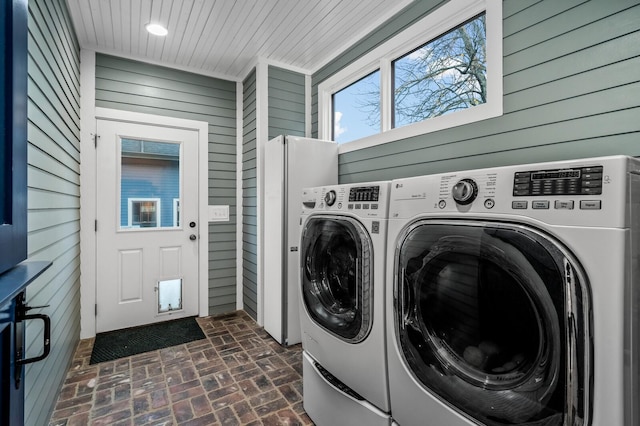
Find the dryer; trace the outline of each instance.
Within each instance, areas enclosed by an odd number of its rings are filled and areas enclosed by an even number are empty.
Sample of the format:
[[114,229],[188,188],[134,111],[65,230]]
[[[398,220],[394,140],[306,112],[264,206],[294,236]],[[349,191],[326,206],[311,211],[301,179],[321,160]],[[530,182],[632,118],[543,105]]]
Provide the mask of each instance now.
[[388,231],[387,298],[387,347],[392,418],[401,426],[538,425],[581,425],[636,426],[640,424],[639,322],[640,308],[639,256],[640,234],[640,161],[627,157],[617,156],[447,173],[392,181]]
[[384,301],[386,240],[389,182],[372,182],[304,189],[302,197],[301,236],[301,278],[300,311],[303,352],[303,373],[304,407],[309,416],[318,425],[390,425],[388,387],[386,367]]

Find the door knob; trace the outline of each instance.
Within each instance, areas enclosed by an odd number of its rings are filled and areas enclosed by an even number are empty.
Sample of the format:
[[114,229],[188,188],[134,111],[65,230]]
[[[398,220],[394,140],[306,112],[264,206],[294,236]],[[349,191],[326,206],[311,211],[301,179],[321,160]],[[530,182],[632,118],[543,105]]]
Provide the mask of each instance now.
[[190,240],[195,241],[197,238],[198,237],[194,234],[191,234],[189,237]]

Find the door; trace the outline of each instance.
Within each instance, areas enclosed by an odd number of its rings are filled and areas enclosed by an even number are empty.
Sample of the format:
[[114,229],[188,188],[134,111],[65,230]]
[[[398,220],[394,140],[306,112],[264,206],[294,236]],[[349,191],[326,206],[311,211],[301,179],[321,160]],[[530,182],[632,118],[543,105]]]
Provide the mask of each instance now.
[[396,255],[395,310],[396,341],[400,346],[405,363],[416,379],[433,394],[470,418],[487,425],[545,425],[578,424],[584,417],[586,380],[589,376],[589,291],[585,275],[577,261],[559,242],[534,229],[508,224],[424,220],[409,226],[401,237]]
[[102,332],[179,318],[198,314],[198,175],[198,131],[109,120],[97,120],[97,210],[96,237],[97,251],[96,332]]
[[357,221],[348,217],[326,216],[316,216],[309,219],[305,225],[302,237],[302,295],[305,308],[312,319],[319,325],[342,340],[351,343],[358,343],[365,339],[370,332],[373,320],[372,315],[373,291],[371,287],[372,267],[373,269],[371,240],[365,228]]

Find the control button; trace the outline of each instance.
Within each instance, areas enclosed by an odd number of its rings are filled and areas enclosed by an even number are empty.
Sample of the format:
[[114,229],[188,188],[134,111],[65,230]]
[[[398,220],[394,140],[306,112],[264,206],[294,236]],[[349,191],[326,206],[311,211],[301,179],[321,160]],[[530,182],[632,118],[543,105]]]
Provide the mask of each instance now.
[[595,166],[593,167],[583,167],[582,169],[583,173],[602,173],[603,171],[603,166]]
[[574,207],[574,201],[566,201],[556,200],[554,204],[554,208],[560,210],[572,210]]
[[342,204],[340,201],[338,204],[338,209],[341,209],[342,208]]
[[495,206],[495,202],[494,199],[489,198],[484,201],[484,204],[485,208],[490,209],[491,209]]
[[512,201],[512,209],[527,209],[528,206],[528,202],[526,201]]
[[602,178],[602,174],[601,172],[599,173],[586,173],[582,174],[582,179],[583,181],[588,180],[601,180]]
[[581,200],[580,203],[580,209],[585,210],[600,210],[601,208],[601,200]]
[[356,210],[360,210],[361,208],[361,204],[355,204],[355,208]]
[[586,195],[600,195],[602,192],[602,187],[583,187],[581,191],[581,194]]
[[337,193],[333,190],[329,190],[325,195],[324,200],[327,206],[332,207],[335,202],[337,197],[336,194]]
[[378,208],[378,204],[371,204],[371,209],[373,210],[377,210]]
[[462,179],[456,183],[452,189],[452,197],[457,203],[461,205],[465,205],[469,204],[473,202],[477,196],[478,190],[476,182],[472,179]]
[[351,203],[349,203],[347,207],[349,210],[353,209],[354,207],[355,206]]
[[368,204],[363,204],[363,209],[364,209],[368,210],[370,205]]
[[446,206],[446,201],[444,200],[440,200],[438,204],[438,206],[440,209],[444,209]]
[[532,201],[532,209],[549,209],[550,205],[550,202],[545,200],[543,201]]

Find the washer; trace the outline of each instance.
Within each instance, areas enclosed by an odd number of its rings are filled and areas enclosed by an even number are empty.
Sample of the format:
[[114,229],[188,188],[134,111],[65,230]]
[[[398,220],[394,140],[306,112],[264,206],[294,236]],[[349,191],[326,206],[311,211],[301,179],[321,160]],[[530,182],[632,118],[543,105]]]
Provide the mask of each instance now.
[[387,347],[392,418],[401,426],[524,425],[581,425],[636,426],[640,424],[639,321],[640,301],[640,161],[628,157],[616,156],[458,172],[397,180],[392,182],[388,231]]
[[303,374],[304,408],[316,425],[390,425],[389,401],[385,345],[384,286],[389,182],[366,183],[320,187],[303,190],[301,225],[301,286],[300,309],[303,351]]

